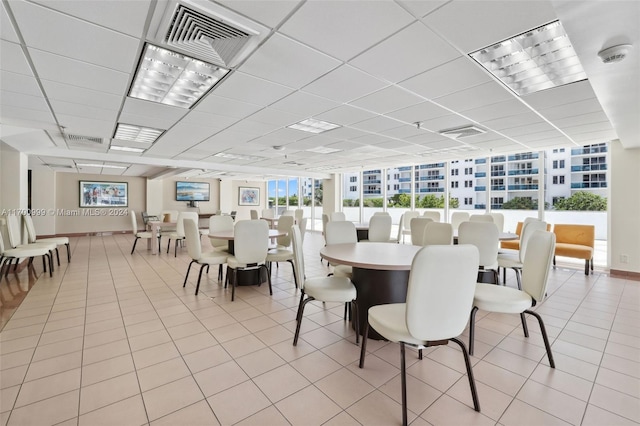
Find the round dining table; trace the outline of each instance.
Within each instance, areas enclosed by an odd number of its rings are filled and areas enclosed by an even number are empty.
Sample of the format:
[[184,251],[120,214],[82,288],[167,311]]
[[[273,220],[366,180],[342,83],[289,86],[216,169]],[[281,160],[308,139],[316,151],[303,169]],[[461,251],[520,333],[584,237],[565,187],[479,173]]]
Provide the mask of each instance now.
[[[415,255],[422,247],[411,245],[377,242],[363,242],[357,243],[327,245],[320,250],[321,257],[331,263],[351,266],[353,270],[352,280],[357,290],[357,301],[359,319],[362,331],[366,323],[369,306],[392,303],[404,303],[406,299],[408,280],[412,262]],[[369,338],[381,340],[382,336],[370,329]]]
[[[234,254],[234,230],[232,229],[230,230],[220,231],[216,231],[212,233],[208,234],[208,237],[211,239],[228,240],[228,250],[229,254]],[[273,239],[278,237],[287,235],[287,232],[274,229],[269,229],[269,239]]]

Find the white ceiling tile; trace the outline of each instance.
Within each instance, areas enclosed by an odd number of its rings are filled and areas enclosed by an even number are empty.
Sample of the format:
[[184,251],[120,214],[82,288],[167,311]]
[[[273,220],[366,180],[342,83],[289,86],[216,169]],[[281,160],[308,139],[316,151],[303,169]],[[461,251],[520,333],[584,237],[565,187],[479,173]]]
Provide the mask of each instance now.
[[293,88],[299,88],[311,82],[340,64],[337,60],[281,35],[275,34],[241,66],[240,70],[249,74]]
[[8,16],[5,8],[5,4],[3,1],[0,5],[0,39],[10,41],[16,43],[20,42],[18,37]]
[[452,114],[451,112],[429,101],[426,101],[412,106],[388,113],[387,116],[409,123],[413,123],[420,122]]
[[552,122],[556,120],[591,113],[597,113],[603,109],[596,98],[574,102],[540,110],[540,112],[544,117]]
[[115,123],[112,121],[108,121],[79,117],[74,115],[56,114],[59,123],[66,128],[66,133],[75,134],[86,136],[104,138],[106,139],[111,138],[115,129]]
[[275,124],[265,123],[253,120],[245,119],[234,124],[227,129],[232,132],[250,136],[251,137],[255,137],[279,130],[281,126]]
[[468,53],[499,42],[557,19],[556,15],[550,2],[545,0],[537,1],[512,1],[506,0],[484,1],[470,1],[453,1],[431,13],[423,19],[425,23],[462,51]]
[[0,89],[4,92],[11,92],[23,94],[37,97],[41,97],[43,96],[35,78],[27,75],[4,71],[0,71]]
[[3,40],[0,43],[0,65],[1,69],[6,71],[33,76],[33,74],[20,45]]
[[388,84],[374,77],[348,65],[343,65],[304,87],[303,91],[311,93],[340,102],[348,102],[356,99],[386,87]]
[[65,57],[34,49],[29,49],[30,55],[41,79],[45,79],[68,84],[70,85],[97,90],[122,96],[127,91],[129,80],[129,74],[84,62],[71,59]]
[[[123,117],[134,116],[138,116],[147,118],[146,122],[157,122],[156,126],[151,126],[158,128],[157,125],[165,121],[167,127],[173,124],[189,112],[188,109],[181,108],[143,100],[127,97],[124,103],[120,120],[120,122],[125,122]],[[133,122],[126,122],[130,124],[144,124]]]
[[371,119],[377,115],[366,110],[345,105],[318,115],[313,118],[345,126],[368,119]]
[[239,121],[238,119],[233,117],[223,116],[211,113],[207,113],[196,111],[191,111],[181,120],[179,124],[190,125],[196,125],[208,128],[212,132],[225,128]]
[[339,106],[338,103],[310,94],[298,91],[276,102],[269,107],[305,117],[311,117],[317,114],[330,110]]
[[32,96],[14,92],[0,91],[1,96],[0,99],[0,105],[3,107],[15,107],[33,110],[49,112],[50,110],[45,100],[42,96]]
[[28,128],[39,128],[51,130],[57,129],[57,124],[49,111],[40,111],[15,107],[2,107],[2,124]]
[[301,1],[297,0],[279,0],[248,1],[226,0],[219,0],[218,2],[233,10],[237,11],[250,18],[271,28],[275,28]]
[[120,109],[123,99],[123,95],[116,95],[56,82],[48,80],[41,80],[48,99],[73,103],[87,106],[112,110]]
[[423,17],[432,11],[447,3],[447,0],[432,0],[428,1],[420,0],[398,0],[398,3],[404,6],[409,9],[414,16],[419,17]]
[[37,5],[24,2],[12,2],[12,9],[21,28],[21,32],[27,45],[35,48],[104,67],[129,73],[138,59],[136,55],[140,42],[137,38],[127,36]]
[[291,88],[262,79],[237,71],[235,71],[222,82],[214,89],[213,94],[223,97],[237,100],[257,105],[267,106],[293,92]]
[[456,111],[465,111],[474,109],[479,107],[493,104],[511,99],[515,96],[507,89],[499,83],[492,81],[471,88],[435,99],[438,104]]
[[525,125],[533,125],[545,122],[537,115],[533,112],[527,112],[527,113],[490,120],[488,120],[482,123],[484,127],[485,126],[492,129],[501,131],[507,129],[518,127]]
[[380,132],[394,128],[398,127],[401,123],[395,120],[382,116],[375,116],[373,118],[349,125],[352,127],[367,132]]
[[606,115],[603,111],[596,112],[568,117],[554,120],[552,123],[561,128],[563,128],[571,126],[575,126],[597,122],[608,121],[608,117]]
[[536,109],[544,109],[564,104],[571,103],[588,99],[597,98],[588,80],[584,80],[562,86],[552,88],[530,94],[523,97],[524,101]]
[[210,94],[200,102],[198,104],[193,110],[194,111],[209,113],[225,116],[234,117],[239,119],[244,118],[254,113],[262,108],[262,106],[239,101]]
[[508,99],[508,100],[494,104],[484,106],[470,110],[464,111],[463,115],[480,123],[487,121],[521,114],[525,114],[531,111],[530,109],[517,99]]
[[138,0],[134,1],[126,0],[93,1],[75,0],[35,0],[33,1],[42,5],[93,23],[112,28],[117,31],[136,37],[142,36],[145,21],[149,12],[150,0]]
[[461,57],[459,58],[434,68],[400,83],[401,86],[413,91],[429,99],[434,99],[445,95],[450,94],[491,81],[493,80],[485,70],[484,70],[471,59],[467,57]]
[[528,124],[501,130],[500,132],[505,135],[517,139],[521,139],[521,136],[543,132],[557,132],[552,126],[545,122],[538,122],[540,123]]
[[452,60],[459,56],[459,52],[450,46],[420,22],[417,22],[397,33],[350,61],[351,64],[377,77],[396,83],[421,73],[426,69],[430,69],[444,63]]
[[281,127],[289,125],[297,122],[306,117],[304,114],[297,114],[281,111],[271,108],[266,108],[254,114],[250,117],[252,121],[262,122],[275,125]]
[[324,52],[329,53],[341,60],[347,60],[351,58],[397,31],[411,22],[414,18],[402,8],[393,2],[372,1],[368,2],[338,1],[328,2],[312,1],[306,3],[280,28],[281,32]]
[[618,138],[617,133],[612,129],[605,130],[596,132],[589,132],[570,135],[574,141],[583,145],[590,144],[595,144],[610,141]]
[[473,124],[473,123],[462,117],[458,115],[454,114],[448,114],[450,115],[438,117],[434,119],[422,121],[420,127],[434,132],[438,132],[443,130],[455,128],[462,126]]
[[88,118],[97,120],[115,122],[118,114],[118,109],[105,109],[82,104],[65,102],[53,99],[51,99],[50,102],[55,113],[57,115],[61,114],[72,115],[83,118]]
[[394,86],[391,86],[379,91],[363,97],[355,101],[351,102],[351,104],[373,112],[383,114],[404,108],[423,102],[423,99],[413,94]]

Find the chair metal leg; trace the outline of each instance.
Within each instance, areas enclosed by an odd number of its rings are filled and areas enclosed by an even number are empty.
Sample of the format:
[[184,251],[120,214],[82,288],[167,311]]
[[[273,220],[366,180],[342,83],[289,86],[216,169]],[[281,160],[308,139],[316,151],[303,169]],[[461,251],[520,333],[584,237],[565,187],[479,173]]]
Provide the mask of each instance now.
[[421,360],[423,359],[423,350],[421,347],[418,351],[418,355],[420,361]]
[[306,304],[315,299],[311,297],[309,297],[302,301],[299,307],[299,315],[298,319],[295,333],[294,337],[293,346],[297,346],[301,325],[301,324],[303,317],[304,308]]
[[265,264],[261,266],[267,269],[267,276],[269,288],[270,295],[273,295],[272,286],[271,277],[269,273],[268,269]]
[[470,386],[471,390],[474,407],[474,411],[480,412],[480,406],[476,387],[472,369],[469,357],[464,343],[456,338],[449,339],[458,344],[461,348],[465,360],[465,364]]
[[187,281],[191,266],[193,266],[191,265],[197,261],[193,260],[189,263],[187,272],[185,276],[185,278],[183,284],[183,289],[186,285]]
[[233,274],[233,282],[231,283],[232,287],[232,299],[230,300],[234,301],[235,295],[235,290],[237,283],[237,268],[233,269],[234,273]]
[[70,262],[71,256],[70,249],[70,245],[69,243],[65,243],[65,244],[67,251],[67,258],[69,264]]
[[588,259],[586,260],[585,261],[585,275],[589,275],[589,263],[590,263]]
[[368,320],[368,318],[363,332],[362,339],[361,352],[359,364],[359,368],[363,368],[366,354],[366,350],[368,335],[369,325]]
[[524,312],[519,314],[521,315],[520,316],[524,334],[524,335],[527,339],[529,336],[528,328],[525,315]]
[[294,280],[295,288],[297,289],[298,287],[297,276],[296,276],[294,263],[292,259],[286,260],[291,264]]
[[359,318],[359,314],[357,301],[354,299],[351,303],[351,305],[353,309],[353,313],[354,323],[356,334],[356,344],[359,344],[360,331]]
[[[45,261],[45,255],[42,256],[43,264],[43,271],[46,272],[47,270],[46,264]],[[16,264],[14,268],[14,272],[16,271],[17,267],[17,263],[18,265],[17,261]]]
[[60,266],[60,262],[59,251],[57,247],[56,247],[55,251],[56,251],[57,262],[58,266]]
[[401,372],[402,410],[403,410],[402,415],[402,422],[403,426],[407,426],[408,422],[407,421],[407,406],[406,383],[406,373],[405,350],[405,346],[404,342],[400,342],[401,360]]
[[198,295],[199,288],[203,271],[205,266],[207,266],[208,265],[205,264],[201,265],[198,278],[195,295]]
[[131,254],[133,254],[135,250],[136,245],[139,238],[140,237],[136,237],[134,241],[134,244],[132,248]]
[[472,309],[470,316],[469,337],[469,354],[473,356],[474,347],[474,343],[475,321],[475,316],[478,309],[475,305]]
[[555,364],[551,350],[550,346],[549,341],[544,323],[540,315],[535,312],[529,310],[525,310],[524,312],[533,316],[536,317],[539,323],[548,358],[551,368],[555,368]]

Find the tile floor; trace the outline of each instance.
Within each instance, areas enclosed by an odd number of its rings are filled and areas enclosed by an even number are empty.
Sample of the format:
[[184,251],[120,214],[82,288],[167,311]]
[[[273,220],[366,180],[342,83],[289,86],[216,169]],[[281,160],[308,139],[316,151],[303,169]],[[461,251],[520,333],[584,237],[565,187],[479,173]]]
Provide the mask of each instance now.
[[[4,317],[11,316],[0,334],[0,425],[276,425],[393,425],[401,422],[399,360],[399,346],[371,340],[364,370],[357,367],[359,352],[352,330],[342,319],[342,305],[308,305],[298,346],[291,346],[299,294],[294,288],[290,266],[284,263],[274,273],[274,295],[269,297],[267,286],[239,288],[234,303],[211,272],[194,297],[195,272],[185,290],[181,285],[189,261],[184,250],[177,258],[167,254],[151,255],[143,242],[132,257],[130,235],[74,238],[72,263],[63,262],[51,278],[42,273],[40,261],[35,263],[39,276],[34,285],[27,271],[0,280]],[[537,308],[548,326],[557,368],[549,369],[537,323],[530,322],[531,338],[524,339],[517,316],[479,313],[474,367],[482,413],[473,412],[462,356],[452,345],[428,349],[420,362],[413,350],[407,355],[409,420],[412,424],[537,425],[547,424],[620,425],[640,424],[640,283],[596,274],[586,278],[578,265],[576,269],[560,268],[550,273],[549,298]],[[327,274],[317,255],[323,241],[319,234],[308,233],[305,243],[307,276]],[[18,308],[12,310],[10,300],[28,286],[32,287]]]

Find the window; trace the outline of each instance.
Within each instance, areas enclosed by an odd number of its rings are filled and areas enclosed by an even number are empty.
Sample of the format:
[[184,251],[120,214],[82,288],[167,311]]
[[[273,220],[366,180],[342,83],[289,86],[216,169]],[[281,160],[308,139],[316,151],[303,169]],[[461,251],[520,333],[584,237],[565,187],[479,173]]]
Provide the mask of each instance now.
[[553,169],[558,169],[558,160],[553,160],[552,165]]
[[565,176],[559,176],[559,184],[564,184],[565,182]]
[[458,188],[458,181],[452,181],[451,184],[451,188]]
[[352,183],[358,182],[357,181],[357,176],[351,176],[349,181]]
[[471,188],[473,187],[473,183],[472,180],[466,180],[465,183],[465,188]]
[[564,169],[565,167],[565,160],[559,160],[559,167],[557,168]]
[[428,182],[427,187],[430,188],[438,188],[439,186],[438,182]]
[[464,200],[464,205],[472,205],[473,203],[472,197],[465,197]]
[[504,197],[492,197],[491,200],[492,207],[496,205],[500,205],[501,206],[504,202]]
[[553,184],[558,184],[558,176],[553,176],[552,181]]
[[349,189],[350,192],[356,192],[358,188],[356,187],[358,186],[350,186]]
[[473,170],[470,166],[469,168],[465,168],[465,175],[471,175],[473,172]]
[[459,172],[459,170],[457,169],[452,169],[451,172],[451,176],[458,176]]

